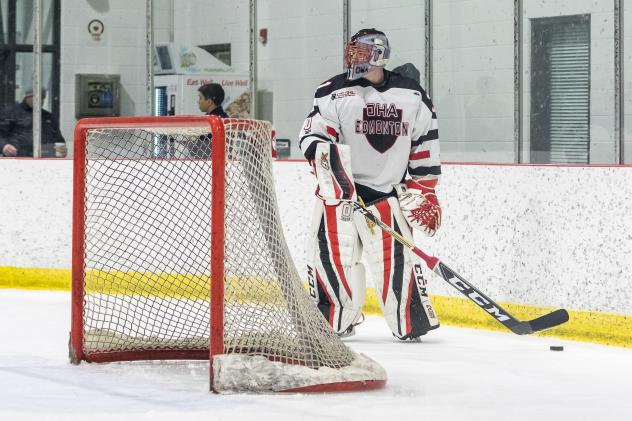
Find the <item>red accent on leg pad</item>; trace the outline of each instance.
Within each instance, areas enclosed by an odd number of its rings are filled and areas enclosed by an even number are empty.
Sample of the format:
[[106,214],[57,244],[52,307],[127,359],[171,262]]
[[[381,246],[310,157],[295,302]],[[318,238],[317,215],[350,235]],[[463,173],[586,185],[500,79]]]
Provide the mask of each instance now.
[[330,310],[329,314],[328,321],[331,327],[333,328],[334,323],[335,309],[336,305],[329,294],[326,287],[319,274],[317,269],[315,269],[316,277],[316,279],[321,288],[325,294],[330,304]]
[[[383,264],[383,278],[382,301],[385,304],[388,293],[388,290],[390,286],[390,281],[392,274],[391,266],[393,258],[393,238],[385,232],[382,232]],[[375,204],[375,207],[378,212],[380,219],[388,225],[390,226],[392,222],[392,215],[390,205],[386,199]]]
[[349,298],[352,298],[352,294],[345,275],[340,257],[340,251],[337,230],[337,217],[336,215],[337,207],[333,206],[325,206],[326,228],[326,234],[329,240],[329,243],[331,247],[331,253],[334,265],[343,286]]

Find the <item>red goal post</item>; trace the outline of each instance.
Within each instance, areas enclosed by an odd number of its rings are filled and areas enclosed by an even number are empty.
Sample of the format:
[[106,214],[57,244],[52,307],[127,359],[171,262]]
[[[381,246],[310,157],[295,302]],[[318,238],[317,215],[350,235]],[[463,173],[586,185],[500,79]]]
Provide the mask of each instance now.
[[372,389],[384,386],[386,374],[376,362],[347,348],[329,327],[307,293],[293,263],[281,229],[271,165],[272,129],[269,122],[246,119],[220,119],[214,116],[177,116],[169,117],[103,118],[82,119],[76,126],[74,152],[72,308],[70,356],[73,363],[141,360],[210,359],[211,389],[218,392],[325,391]]

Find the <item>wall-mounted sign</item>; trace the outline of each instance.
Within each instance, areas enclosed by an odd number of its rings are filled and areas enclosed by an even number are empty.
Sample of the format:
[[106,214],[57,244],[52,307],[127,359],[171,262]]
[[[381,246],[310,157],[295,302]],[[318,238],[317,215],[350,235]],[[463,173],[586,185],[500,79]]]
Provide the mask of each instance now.
[[103,34],[104,30],[104,25],[101,21],[97,19],[94,19],[88,23],[88,30],[91,35],[93,40],[96,41],[100,41],[101,39],[101,35]]

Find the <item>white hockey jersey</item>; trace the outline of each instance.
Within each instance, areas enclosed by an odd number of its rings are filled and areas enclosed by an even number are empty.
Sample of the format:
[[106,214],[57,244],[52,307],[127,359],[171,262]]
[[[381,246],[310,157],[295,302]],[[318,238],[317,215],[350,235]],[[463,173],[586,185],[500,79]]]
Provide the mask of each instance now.
[[307,117],[299,135],[301,149],[306,159],[313,161],[317,142],[330,142],[351,145],[351,166],[358,193],[366,201],[392,193],[394,185],[402,182],[408,172],[412,177],[437,176],[441,174],[437,119],[432,103],[418,83],[397,73],[385,71],[385,82],[379,86],[374,86],[364,78],[348,82],[345,74],[338,75],[320,85],[316,90],[313,110]]

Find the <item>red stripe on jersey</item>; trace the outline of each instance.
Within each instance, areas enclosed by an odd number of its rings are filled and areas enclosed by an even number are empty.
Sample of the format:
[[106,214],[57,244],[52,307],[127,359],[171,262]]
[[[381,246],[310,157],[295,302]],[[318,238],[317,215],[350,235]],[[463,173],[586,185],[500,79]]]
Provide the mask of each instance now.
[[325,294],[329,303],[330,303],[330,309],[328,321],[332,328],[334,323],[335,309],[335,304],[328,292],[326,287],[323,282],[317,270],[316,271],[316,278],[321,288]]
[[338,242],[337,229],[336,206],[325,206],[325,212],[327,228],[326,232],[331,248],[331,254],[340,279],[349,298],[352,298],[352,294],[348,284],[346,278],[341,262],[340,257],[339,240]]
[[430,152],[429,150],[426,150],[418,152],[412,153],[411,153],[409,157],[409,160],[416,160],[430,158]]
[[406,334],[409,335],[412,329],[411,320],[411,310],[412,298],[413,284],[415,283],[415,279],[413,274],[411,270],[411,273],[407,298],[406,303]]
[[[382,300],[385,304],[388,293],[388,289],[390,285],[392,256],[393,250],[393,238],[388,234],[383,231],[382,233],[383,261],[383,279]],[[376,208],[379,214],[380,219],[387,225],[391,226],[391,210],[387,200],[377,203]]]

